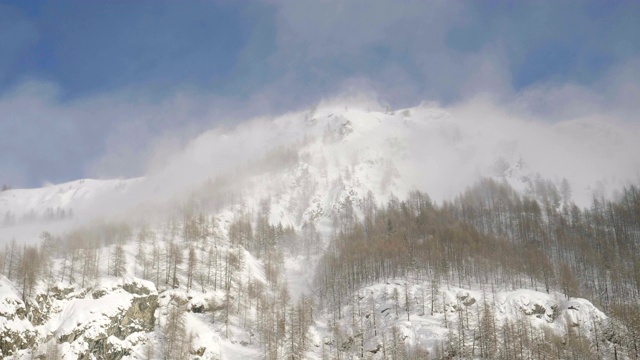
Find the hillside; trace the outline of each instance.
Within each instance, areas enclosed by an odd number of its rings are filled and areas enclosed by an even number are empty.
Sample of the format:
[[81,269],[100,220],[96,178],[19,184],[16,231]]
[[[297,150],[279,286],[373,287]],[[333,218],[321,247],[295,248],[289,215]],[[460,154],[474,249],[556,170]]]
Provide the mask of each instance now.
[[[213,130],[199,136],[159,168],[144,177],[126,180],[82,180],[36,189],[17,189],[0,192],[2,262],[0,348],[2,355],[20,358],[42,355],[52,358],[200,358],[213,359],[348,358],[457,358],[530,357],[543,354],[560,358],[595,356],[602,358],[637,356],[637,322],[640,197],[632,184],[639,168],[632,162],[627,173],[609,173],[596,165],[606,163],[611,154],[638,146],[613,126],[591,122],[541,126],[521,120],[477,119],[465,108],[453,113],[428,105],[394,111],[374,105],[324,104],[316,108],[271,119],[259,119],[230,130]],[[528,138],[532,133],[543,134],[544,144],[533,144]],[[583,145],[584,136],[595,142]]]
[[[128,180],[100,180],[86,179],[35,189],[15,189],[0,193],[0,214],[11,223],[19,223],[23,220],[48,220],[66,216],[103,215],[96,207],[117,207],[117,212],[151,201],[159,196],[163,199],[192,190],[206,182],[246,169],[250,164],[263,163],[256,169],[250,169],[251,175],[258,175],[266,170],[279,172],[281,176],[271,181],[278,186],[300,180],[302,174],[317,182],[335,180],[338,176],[353,175],[352,187],[362,195],[370,190],[382,200],[392,192],[401,197],[414,189],[426,191],[437,201],[451,199],[484,176],[504,180],[525,195],[535,192],[535,179],[551,180],[559,189],[566,178],[571,190],[572,200],[582,207],[589,207],[594,194],[609,198],[625,186],[634,183],[639,176],[640,164],[635,160],[627,163],[624,172],[613,171],[618,162],[628,160],[626,156],[616,159],[611,156],[633,153],[638,147],[634,137],[615,125],[590,119],[543,125],[497,113],[493,116],[480,119],[473,116],[473,108],[455,108],[452,113],[437,107],[424,104],[414,108],[395,110],[380,110],[378,104],[365,102],[351,104],[326,103],[307,111],[287,114],[275,118],[257,119],[229,130],[214,129],[197,137],[179,153],[168,159],[164,167],[152,169],[147,176]],[[263,190],[245,187],[241,191]],[[324,187],[320,193],[333,193]],[[297,159],[285,159],[290,155]]]

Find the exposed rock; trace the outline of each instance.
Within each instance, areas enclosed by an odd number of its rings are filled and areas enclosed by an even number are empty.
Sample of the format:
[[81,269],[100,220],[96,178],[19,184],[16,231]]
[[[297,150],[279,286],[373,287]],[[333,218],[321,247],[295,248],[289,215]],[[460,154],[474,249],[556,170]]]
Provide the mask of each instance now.
[[463,301],[463,305],[468,306],[470,306],[476,303],[476,299],[472,297],[469,297]]
[[92,297],[95,299],[98,299],[102,297],[107,294],[107,290],[103,289],[98,289],[92,293]]
[[466,291],[459,291],[456,295],[457,299],[461,301],[463,305],[468,306],[470,306],[476,303],[476,299],[472,296]]
[[536,303],[531,306],[521,306],[520,310],[526,315],[531,316],[529,315],[534,315],[539,318],[543,318],[541,317],[546,314],[548,310],[545,306]]
[[339,130],[339,134],[343,137],[344,137],[352,133],[353,133],[353,125],[351,121],[347,120],[341,124]]
[[127,341],[128,337],[136,333],[152,331],[155,324],[155,312],[158,305],[158,298],[156,290],[150,282],[130,281],[111,285],[109,291],[102,293],[107,287],[100,288],[93,292],[91,297],[75,300],[67,303],[63,311],[64,320],[60,325],[57,331],[57,338],[60,343],[70,343],[77,351],[78,359],[91,359],[96,358],[114,360],[120,359],[131,352],[131,342]]
[[111,360],[119,360],[125,356],[130,354],[130,349],[125,347],[119,346],[120,344],[113,341],[112,337],[103,338],[97,339],[88,343],[89,347],[86,353],[81,355],[79,358],[81,360],[100,359]]
[[37,294],[35,297],[35,301],[27,304],[28,317],[33,326],[37,326],[41,325],[49,320],[52,306],[52,300],[50,296],[46,294]]
[[8,356],[13,354],[18,350],[30,348],[35,344],[36,336],[35,331],[31,329],[27,330],[19,330],[6,325],[4,320],[0,326],[0,357]]
[[27,318],[27,313],[25,305],[18,293],[8,281],[5,277],[1,277],[0,282],[0,357],[10,356],[19,350],[28,348],[34,345],[36,338],[36,332],[32,324]]
[[157,295],[148,295],[150,296],[138,297],[133,298],[131,305],[119,322],[117,329],[117,331],[113,334],[120,339],[124,339],[129,335],[135,332],[142,331],[147,332],[153,330],[155,323],[155,311],[158,306],[158,302]]
[[129,282],[131,283],[126,283],[122,285],[122,288],[126,291],[132,294],[137,295],[147,295],[151,294],[152,291],[156,291],[151,289],[138,282]]
[[382,345],[381,344],[377,344],[377,347],[375,349],[369,350],[367,351],[374,354],[376,354],[382,349]]
[[60,288],[57,286],[55,286],[51,288],[50,287],[49,292],[50,296],[58,300],[68,299],[69,294],[74,293],[72,292],[76,289],[74,287]]
[[190,351],[191,356],[192,355],[199,356],[199,357],[203,356],[206,350],[206,348],[204,347],[200,347],[200,348]]
[[196,313],[202,313],[205,311],[205,307],[204,304],[193,304],[191,307],[191,312]]

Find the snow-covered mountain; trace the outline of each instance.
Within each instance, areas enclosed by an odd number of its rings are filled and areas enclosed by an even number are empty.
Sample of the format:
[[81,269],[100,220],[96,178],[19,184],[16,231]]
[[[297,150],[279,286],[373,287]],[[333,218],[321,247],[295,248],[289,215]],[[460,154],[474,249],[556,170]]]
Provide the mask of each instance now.
[[76,210],[91,206],[102,196],[108,194],[121,193],[127,191],[131,184],[136,182],[137,179],[125,180],[105,180],[83,179],[57,185],[51,184],[41,188],[31,189],[18,189],[5,191],[0,198],[0,212],[5,213],[10,212],[18,216],[24,215],[33,212],[40,216],[45,216],[47,209],[68,211],[69,210]]
[[[191,191],[206,181],[227,175],[258,161],[274,161],[279,147],[287,147],[299,159],[276,162],[253,171],[251,175],[259,176],[261,172],[270,171],[269,180],[257,177],[260,186],[246,186],[238,191],[266,195],[264,191],[277,191],[289,197],[303,181],[317,183],[310,207],[324,211],[347,192],[361,197],[371,190],[380,200],[392,193],[401,197],[414,188],[425,191],[436,201],[451,199],[482,177],[503,179],[523,193],[533,193],[535,178],[549,179],[559,187],[565,178],[571,187],[573,200],[580,206],[590,206],[593,195],[609,197],[624,186],[636,181],[640,175],[640,160],[632,154],[640,153],[635,132],[602,121],[578,120],[557,124],[540,124],[497,113],[475,117],[472,107],[445,109],[424,104],[414,108],[395,110],[380,110],[378,104],[368,103],[351,105],[328,103],[307,111],[286,114],[275,118],[257,119],[230,130],[217,129],[204,133],[144,177],[127,180],[100,180],[86,179],[35,189],[16,189],[0,193],[0,216],[10,215],[15,223],[26,217],[46,218],[48,211],[71,211],[75,217],[88,213],[90,217],[123,210]],[[344,183],[344,189],[333,188],[332,184],[338,178]]]
[[[57,275],[36,285],[32,298],[5,277],[0,284],[2,321],[0,333],[22,341],[2,352],[27,357],[37,353],[65,351],[65,358],[144,358],[165,341],[174,306],[188,310],[183,321],[192,333],[190,357],[218,359],[265,358],[267,351],[255,343],[258,301],[240,304],[240,293],[250,286],[270,288],[274,299],[278,296],[268,261],[231,241],[236,224],[246,217],[251,223],[261,210],[268,215],[268,223],[304,233],[312,223],[319,233],[316,253],[305,257],[287,252],[282,267],[288,293],[294,303],[312,292],[313,267],[330,239],[333,218],[352,203],[357,216],[363,213],[362,199],[370,195],[378,203],[385,203],[391,195],[403,199],[415,189],[427,192],[436,202],[452,199],[481,178],[489,177],[507,183],[522,194],[536,195],[536,180],[545,179],[559,187],[569,184],[574,201],[588,207],[594,194],[608,197],[638,177],[639,159],[618,154],[640,153],[634,134],[602,122],[585,121],[557,124],[540,124],[499,114],[478,118],[471,107],[445,109],[427,105],[392,111],[371,103],[357,104],[327,103],[310,110],[248,122],[230,130],[217,129],[203,134],[143,177],[125,180],[81,180],[35,189],[17,189],[0,192],[0,244],[8,249],[12,238],[20,244],[39,244],[43,230],[69,239],[74,232],[104,222],[125,223],[128,230],[115,227],[86,237],[104,238],[116,234],[97,249],[80,246],[78,256],[92,252],[95,269],[86,284],[79,284],[73,251],[51,260],[50,272]],[[459,321],[463,310],[477,324],[488,305],[495,315],[495,326],[527,318],[538,332],[560,335],[577,326],[589,337],[595,326],[604,326],[608,317],[585,299],[564,299],[560,293],[547,294],[530,289],[500,289],[484,296],[484,289],[455,287],[449,283],[434,291],[428,279],[408,285],[396,279],[391,282],[361,287],[354,296],[370,299],[371,311],[358,309],[358,317],[380,316],[377,326],[382,333],[401,332],[408,343],[426,348],[431,354],[444,351],[442,344],[450,334],[448,321]],[[359,345],[354,316],[330,323],[335,314],[319,311],[314,316],[306,358],[324,358],[333,351],[346,351],[356,357],[358,345],[373,358],[379,358],[386,338],[373,335]],[[190,275],[184,261],[168,266],[173,244],[185,237],[192,210],[210,220],[201,245],[194,246],[193,256],[185,247],[179,250],[184,259],[195,257],[202,268]],[[211,285],[204,266],[214,251],[216,267],[233,257],[242,259],[233,278],[228,276],[226,292]],[[390,313],[399,299],[392,300],[394,291],[412,293],[414,298],[440,305],[428,315],[416,306],[406,307],[408,320]],[[237,301],[233,324],[210,319],[225,303]],[[146,262],[166,255],[166,272],[150,280]],[[112,275],[119,240],[127,263],[122,277]],[[182,288],[195,275],[201,288]],[[354,314],[356,303],[344,305],[344,313]],[[352,329],[336,338],[335,326]]]

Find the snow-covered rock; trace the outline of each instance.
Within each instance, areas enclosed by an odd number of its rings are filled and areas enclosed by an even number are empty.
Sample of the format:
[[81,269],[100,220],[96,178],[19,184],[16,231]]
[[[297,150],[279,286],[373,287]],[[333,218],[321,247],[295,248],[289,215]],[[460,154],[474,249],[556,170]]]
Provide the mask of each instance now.
[[[382,347],[390,348],[392,342],[398,341],[404,346],[423,350],[430,354],[434,354],[453,337],[457,339],[465,338],[470,345],[481,331],[480,320],[486,312],[490,312],[494,328],[499,329],[508,322],[525,324],[530,338],[542,337],[545,332],[564,338],[572,329],[584,336],[591,337],[594,333],[594,327],[606,325],[610,319],[587,300],[578,298],[568,299],[560,293],[547,293],[526,289],[497,291],[493,294],[477,289],[466,289],[442,285],[434,289],[432,282],[412,281],[407,289],[405,280],[393,280],[386,283],[364,287],[354,294],[352,300],[341,309],[342,319],[333,324],[334,313],[323,313],[317,322],[315,346],[316,356],[322,346],[336,347],[339,352],[358,355],[362,345],[369,358],[382,358]],[[391,334],[397,334],[395,339],[390,338]],[[498,331],[496,335],[500,337],[502,333]],[[409,302],[404,299],[408,294]]]
[[64,289],[53,287],[50,292],[36,295],[26,306],[10,282],[3,277],[0,283],[0,346],[3,356],[15,354],[21,349],[38,348],[36,341],[57,343],[67,359],[87,359],[94,358],[119,359],[130,353],[133,346],[143,340],[139,335],[153,330],[155,326],[155,311],[158,306],[157,292],[153,283],[135,278],[116,279],[112,278],[104,278],[93,290],[71,287]]
[[0,275],[0,356],[4,357],[13,354],[18,350],[27,348],[33,346],[36,339],[36,330],[29,320],[25,305],[14,285],[3,276]]

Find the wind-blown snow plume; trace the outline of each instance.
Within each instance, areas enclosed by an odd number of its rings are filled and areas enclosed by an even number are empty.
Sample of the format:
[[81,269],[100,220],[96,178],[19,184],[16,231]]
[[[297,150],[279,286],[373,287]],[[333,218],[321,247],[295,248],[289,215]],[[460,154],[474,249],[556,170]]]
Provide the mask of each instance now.
[[[371,190],[382,199],[392,192],[402,196],[412,189],[424,190],[437,201],[450,199],[482,177],[502,178],[521,191],[527,192],[536,176],[559,183],[566,178],[573,189],[573,199],[581,206],[589,206],[593,195],[611,197],[624,186],[638,181],[640,172],[640,148],[638,128],[626,123],[595,117],[549,122],[530,117],[524,118],[505,108],[483,99],[443,108],[433,104],[423,104],[412,108],[391,110],[366,97],[345,100],[325,101],[313,109],[251,120],[232,128],[215,128],[199,135],[180,150],[157,162],[145,177],[130,180],[100,181],[89,180],[31,190],[12,190],[0,194],[0,214],[12,213],[18,219],[32,212],[41,216],[47,208],[73,210],[77,222],[118,214],[145,204],[160,204],[169,200],[180,200],[204,182],[233,172],[264,157],[270,150],[288,146],[304,156],[298,163],[316,169],[316,174],[325,171],[332,180],[345,175],[345,169],[355,177],[351,189],[361,197]],[[283,183],[290,180],[293,169],[275,169],[279,176],[273,181]],[[6,227],[1,230],[3,242],[19,234]]]

